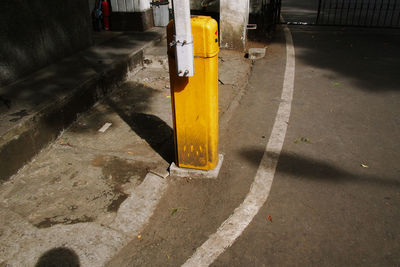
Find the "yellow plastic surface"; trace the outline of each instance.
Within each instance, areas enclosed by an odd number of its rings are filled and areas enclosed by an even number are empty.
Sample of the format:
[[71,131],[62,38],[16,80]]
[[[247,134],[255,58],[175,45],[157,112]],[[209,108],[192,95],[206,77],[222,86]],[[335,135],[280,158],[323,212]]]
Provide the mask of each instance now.
[[[218,25],[215,20],[208,16],[191,16],[191,25],[193,38],[194,54],[195,57],[212,57],[216,55],[219,51],[218,34]],[[167,36],[168,43],[171,43],[173,39],[173,21],[170,22],[167,28],[167,33],[172,33]],[[174,52],[174,47],[167,47],[170,52]]]
[[[200,16],[202,17],[192,17],[192,31],[194,42],[194,54],[197,55],[194,60],[195,72],[194,76],[190,77],[178,77],[176,73],[175,59],[173,49],[169,48],[169,62],[173,117],[174,123],[175,150],[176,162],[179,167],[207,170],[215,168],[218,162],[218,40],[215,41],[218,35],[217,30],[217,23],[209,17]],[[168,44],[173,40],[173,23],[170,23],[167,28],[167,36]]]
[[194,42],[193,40],[194,50],[194,57],[212,57],[216,55],[219,51],[218,38],[218,25],[216,21],[210,17],[206,16],[194,16],[191,18],[192,32],[196,32],[196,34],[193,34]]

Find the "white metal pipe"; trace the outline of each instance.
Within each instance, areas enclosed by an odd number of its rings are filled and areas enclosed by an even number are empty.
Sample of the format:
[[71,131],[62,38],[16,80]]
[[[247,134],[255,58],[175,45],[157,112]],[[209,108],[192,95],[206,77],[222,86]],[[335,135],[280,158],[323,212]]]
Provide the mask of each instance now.
[[176,64],[178,76],[183,77],[189,77],[194,75],[194,64],[193,43],[193,39],[191,30],[190,13],[190,4],[189,0],[173,0],[174,19],[175,35],[174,39],[174,43],[169,45],[175,45]]

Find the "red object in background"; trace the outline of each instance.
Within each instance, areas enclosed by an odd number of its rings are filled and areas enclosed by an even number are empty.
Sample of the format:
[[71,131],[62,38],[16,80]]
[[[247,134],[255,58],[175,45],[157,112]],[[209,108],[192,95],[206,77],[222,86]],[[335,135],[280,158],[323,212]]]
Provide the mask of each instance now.
[[105,30],[109,30],[110,28],[110,9],[109,4],[107,0],[103,0],[101,4],[103,16],[103,19]]

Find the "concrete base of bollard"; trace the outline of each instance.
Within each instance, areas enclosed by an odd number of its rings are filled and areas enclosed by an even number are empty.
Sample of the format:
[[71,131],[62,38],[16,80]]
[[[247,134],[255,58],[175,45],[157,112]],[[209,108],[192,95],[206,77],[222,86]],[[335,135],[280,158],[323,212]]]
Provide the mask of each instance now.
[[204,170],[191,169],[187,168],[182,168],[178,167],[175,163],[172,163],[169,169],[171,178],[172,177],[186,178],[201,179],[216,179],[218,176],[223,162],[224,156],[221,154],[219,154],[219,158],[217,166],[214,169],[206,171]]

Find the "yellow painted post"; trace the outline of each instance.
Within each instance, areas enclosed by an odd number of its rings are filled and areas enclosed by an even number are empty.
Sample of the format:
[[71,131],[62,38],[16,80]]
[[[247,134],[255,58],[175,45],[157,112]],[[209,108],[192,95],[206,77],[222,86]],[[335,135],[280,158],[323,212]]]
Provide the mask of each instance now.
[[[210,17],[206,16],[192,16],[191,21],[194,51],[194,76],[190,77],[178,77],[176,71],[176,65],[173,45],[168,47],[168,54],[170,77],[172,106],[174,126],[175,148],[175,157],[176,163],[179,167],[209,170],[215,168],[218,162],[218,54],[219,50],[218,41],[218,26],[216,21]],[[167,41],[169,45],[173,42],[174,28],[172,20],[167,27]]]

